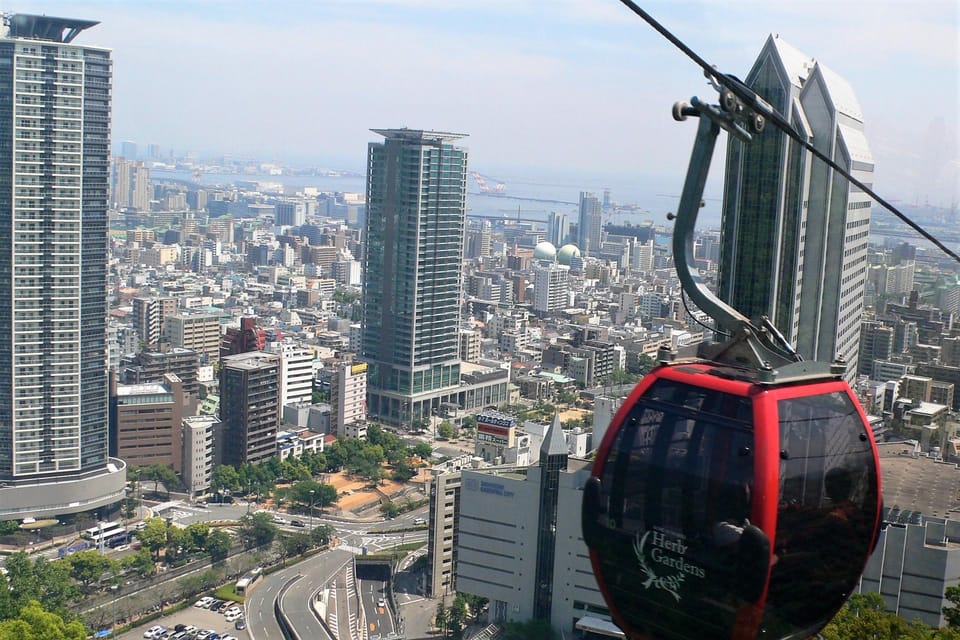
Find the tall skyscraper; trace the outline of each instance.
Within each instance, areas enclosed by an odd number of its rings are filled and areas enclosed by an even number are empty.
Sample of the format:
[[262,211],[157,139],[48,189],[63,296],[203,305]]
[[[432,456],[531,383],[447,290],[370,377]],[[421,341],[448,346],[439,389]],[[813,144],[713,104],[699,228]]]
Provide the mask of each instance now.
[[579,202],[578,237],[578,247],[584,256],[595,256],[599,253],[601,242],[602,209],[600,200],[591,192],[581,192]]
[[368,146],[366,245],[365,249],[362,354],[368,365],[368,412],[390,423],[410,425],[413,420],[427,418],[460,383],[458,338],[464,245],[467,150],[450,144],[464,135],[408,129],[377,129],[386,140]]
[[98,23],[91,21],[19,14],[6,16],[0,30],[0,117],[4,124],[0,146],[0,326],[5,327],[5,339],[0,342],[0,519],[49,516],[87,510],[115,503],[124,497],[125,463],[109,457],[108,382],[106,367],[106,241],[109,159],[111,61],[108,49],[71,44],[78,33]]
[[[752,319],[765,314],[804,358],[830,362],[840,355],[846,362],[848,380],[856,375],[864,288],[866,281],[871,199],[774,127],[768,127],[749,144],[731,138],[728,144],[724,195],[719,296]],[[744,82],[784,115],[811,143],[866,184],[872,183],[873,161],[864,133],[862,113],[853,90],[840,76],[776,37],[770,36]]]

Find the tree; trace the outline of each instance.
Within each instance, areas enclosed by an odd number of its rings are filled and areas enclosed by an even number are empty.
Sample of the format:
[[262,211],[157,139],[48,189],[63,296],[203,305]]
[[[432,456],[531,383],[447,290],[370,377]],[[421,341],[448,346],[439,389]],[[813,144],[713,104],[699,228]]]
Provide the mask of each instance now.
[[81,622],[77,621],[66,622],[59,614],[46,610],[37,600],[31,600],[20,610],[17,618],[0,622],[0,640],[84,640],[87,636],[86,630]]
[[942,611],[946,620],[948,627],[955,628],[960,628],[960,607],[956,606],[960,603],[960,587],[956,586],[946,587],[945,594],[945,598],[953,605],[948,607],[943,607]]
[[171,486],[174,487],[178,486],[179,482],[175,473],[172,468],[162,464],[155,464],[141,468],[141,478],[149,480],[153,480],[155,484],[154,489],[154,493],[158,492],[158,486],[162,481],[169,496]]
[[190,550],[202,550],[207,548],[207,544],[210,533],[210,525],[204,522],[196,522],[187,526],[185,530],[187,537]]
[[280,542],[281,548],[281,553],[283,557],[292,557],[303,554],[313,546],[313,542],[309,533],[298,533],[281,538]]
[[433,451],[432,447],[429,444],[421,442],[416,445],[412,450],[412,453],[416,455],[427,462],[431,459]]
[[615,369],[610,375],[608,380],[610,384],[620,385],[623,384],[631,384],[637,382],[640,378],[639,374],[632,373],[624,369]]
[[71,568],[71,576],[82,584],[85,589],[89,588],[91,584],[97,582],[106,574],[115,571],[116,564],[105,556],[95,550],[84,550],[69,555],[67,560]]
[[167,543],[167,523],[161,518],[150,518],[145,521],[145,526],[136,534],[145,548],[149,550],[155,560],[159,560],[159,551],[165,547]]
[[458,593],[456,596],[448,614],[449,621],[448,625],[452,636],[458,640],[462,637],[462,633],[468,617],[467,604],[463,594]]
[[229,465],[220,465],[214,469],[211,478],[212,486],[224,490],[236,491],[240,489],[240,478],[236,469]]
[[314,545],[319,546],[329,544],[332,539],[336,535],[336,531],[333,526],[326,524],[315,527],[310,533],[311,539]]
[[277,536],[278,529],[272,521],[272,516],[266,512],[259,512],[244,516],[240,521],[240,526],[238,530],[239,537],[246,548],[262,547],[270,545]]
[[438,426],[437,433],[440,438],[447,440],[454,438],[456,434],[456,431],[451,423],[444,421]]
[[860,640],[866,638],[916,640],[946,640],[952,636],[939,632],[948,630],[934,631],[921,624],[912,624],[892,613],[886,611],[882,597],[876,593],[854,594],[828,625],[823,630],[821,634],[824,640]]
[[32,559],[22,552],[17,552],[8,557],[5,563],[7,574],[5,578],[6,589],[8,598],[0,599],[0,606],[4,607],[6,615],[12,617],[31,600],[37,600],[44,609],[62,615],[68,615],[67,604],[79,597],[79,589],[70,574],[72,569],[66,560],[49,561],[43,557]]
[[147,576],[153,575],[156,571],[156,567],[152,555],[148,549],[145,547],[136,551],[134,554],[126,556],[121,560],[121,565],[126,569],[128,568],[140,575]]
[[232,545],[232,541],[229,534],[221,529],[216,529],[209,534],[206,540],[206,550],[214,561],[221,561],[226,558]]
[[434,619],[435,626],[442,630],[444,634],[444,637],[446,637],[448,619],[447,610],[442,599],[438,604]]
[[379,485],[382,481],[385,476],[384,471],[382,467],[378,465],[373,465],[368,471],[366,475],[371,484],[375,485]]
[[388,501],[383,503],[380,507],[380,511],[386,519],[391,519],[397,516],[401,511],[400,506],[393,502]]
[[191,548],[191,537],[187,530],[170,525],[167,529],[167,536],[165,558],[167,562],[174,562],[186,556]]

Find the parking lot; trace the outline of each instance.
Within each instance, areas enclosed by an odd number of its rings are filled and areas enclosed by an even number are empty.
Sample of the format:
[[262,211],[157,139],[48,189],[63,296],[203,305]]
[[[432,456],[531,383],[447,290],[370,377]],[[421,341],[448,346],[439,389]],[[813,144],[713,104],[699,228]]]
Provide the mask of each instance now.
[[245,640],[249,637],[246,630],[238,631],[235,627],[235,623],[226,621],[223,613],[219,613],[202,608],[191,606],[183,610],[139,626],[117,637],[123,640],[142,640],[146,631],[155,625],[160,625],[172,631],[177,624],[192,625],[201,630],[212,630],[222,637],[229,635]]

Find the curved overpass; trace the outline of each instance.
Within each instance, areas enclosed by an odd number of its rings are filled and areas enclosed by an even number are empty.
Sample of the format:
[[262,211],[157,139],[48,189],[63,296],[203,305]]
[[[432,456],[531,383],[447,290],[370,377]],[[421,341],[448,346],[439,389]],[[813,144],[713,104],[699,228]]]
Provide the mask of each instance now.
[[[324,640],[331,638],[311,608],[311,601],[315,593],[334,577],[353,556],[349,551],[333,550],[320,553],[296,564],[267,576],[261,585],[252,592],[246,606],[249,636],[255,640],[282,640],[283,634],[274,614],[273,605],[283,586],[290,582],[279,603],[290,625],[301,638]],[[298,575],[302,576],[291,583]]]

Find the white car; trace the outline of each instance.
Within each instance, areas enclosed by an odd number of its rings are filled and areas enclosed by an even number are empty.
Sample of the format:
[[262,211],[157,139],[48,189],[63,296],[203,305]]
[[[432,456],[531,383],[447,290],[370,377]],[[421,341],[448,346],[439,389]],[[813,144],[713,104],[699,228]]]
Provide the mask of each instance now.
[[215,599],[209,596],[205,596],[200,599],[194,603],[194,607],[205,608]]
[[226,622],[233,622],[239,618],[243,616],[243,611],[238,608],[231,608],[225,612],[225,618]]
[[378,607],[385,608],[386,606],[385,599],[383,598],[379,598],[378,601],[377,605]]
[[158,625],[154,625],[148,629],[144,632],[143,637],[149,639],[153,639],[159,637],[162,633],[166,631],[165,627]]

